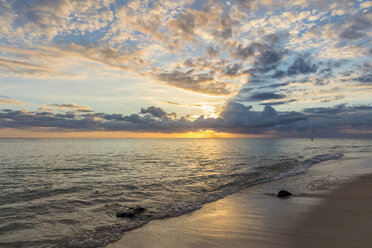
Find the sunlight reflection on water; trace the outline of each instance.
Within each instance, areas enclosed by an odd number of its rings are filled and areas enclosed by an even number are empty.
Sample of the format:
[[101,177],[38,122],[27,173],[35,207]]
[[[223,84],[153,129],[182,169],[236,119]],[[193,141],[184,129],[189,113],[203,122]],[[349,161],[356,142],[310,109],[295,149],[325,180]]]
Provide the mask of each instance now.
[[[62,240],[91,238],[96,241],[97,246],[118,238],[123,231],[143,224],[154,218],[178,215],[199,208],[203,203],[215,200],[225,195],[292,169],[305,160],[318,155],[338,151],[348,152],[371,148],[371,140],[322,139],[312,142],[307,139],[0,139],[0,173],[2,177],[0,184],[0,229],[3,234],[0,238],[0,244],[33,247],[49,247],[53,244],[58,244]],[[116,219],[116,212],[135,206],[144,206],[147,212],[134,220]]]

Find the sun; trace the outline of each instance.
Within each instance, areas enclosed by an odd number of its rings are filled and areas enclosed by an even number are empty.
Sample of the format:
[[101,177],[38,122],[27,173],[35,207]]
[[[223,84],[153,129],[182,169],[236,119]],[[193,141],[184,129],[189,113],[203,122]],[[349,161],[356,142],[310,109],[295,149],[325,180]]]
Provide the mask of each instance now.
[[188,132],[183,134],[182,137],[185,138],[228,138],[232,135],[231,134],[225,133],[221,133],[211,130],[198,130],[200,131],[192,132]]
[[[216,110],[216,106],[210,105],[203,105],[200,107],[205,113],[205,117],[210,118],[217,118],[219,115]],[[211,130],[204,130],[207,131],[213,131]],[[201,131],[203,131],[202,129]]]

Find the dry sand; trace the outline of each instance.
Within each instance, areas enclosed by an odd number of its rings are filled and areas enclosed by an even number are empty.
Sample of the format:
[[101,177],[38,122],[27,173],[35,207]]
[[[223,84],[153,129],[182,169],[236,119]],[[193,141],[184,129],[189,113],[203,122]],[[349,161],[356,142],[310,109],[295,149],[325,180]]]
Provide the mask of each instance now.
[[[107,246],[111,248],[120,248],[125,247],[146,248],[169,247],[179,248],[202,247],[254,247],[297,247],[372,247],[372,175],[359,176],[363,173],[372,171],[367,169],[372,166],[372,159],[370,155],[355,159],[361,155],[357,154],[355,158],[349,157],[334,161],[330,161],[313,166],[307,174],[255,186],[206,205],[201,209],[179,217],[152,221],[144,227],[125,233],[121,240]],[[287,189],[295,195],[287,199],[277,199],[274,193],[283,188]]]

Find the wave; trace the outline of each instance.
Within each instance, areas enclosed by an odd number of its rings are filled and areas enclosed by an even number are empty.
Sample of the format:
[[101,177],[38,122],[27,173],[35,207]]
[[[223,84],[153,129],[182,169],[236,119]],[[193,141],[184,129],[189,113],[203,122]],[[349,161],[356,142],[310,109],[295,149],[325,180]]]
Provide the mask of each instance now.
[[[167,205],[159,206],[157,213],[150,210],[146,213],[130,220],[117,223],[111,226],[97,228],[93,233],[88,232],[79,236],[63,242],[59,247],[78,248],[90,248],[103,247],[115,241],[119,240],[124,232],[138,228],[155,219],[180,216],[180,215],[194,211],[202,207],[203,204],[220,199],[230,194],[235,193],[248,187],[255,185],[288,177],[306,173],[311,166],[325,161],[338,159],[343,157],[343,152],[334,152],[316,156],[299,163],[297,162],[295,166],[287,171],[274,176],[265,177],[256,172],[242,175],[239,176],[240,179],[221,185],[214,190],[194,199],[180,202],[176,205],[168,206]],[[273,168],[282,166],[283,162],[276,163],[278,164],[273,164]]]
[[298,166],[291,170],[287,172],[282,173],[272,178],[271,181],[273,180],[277,180],[291,176],[293,176],[307,173],[308,169],[315,164],[323,162],[330,160],[333,160],[338,159],[344,156],[342,152],[334,152],[332,153],[331,153],[320,155],[310,159],[306,160],[303,162]]

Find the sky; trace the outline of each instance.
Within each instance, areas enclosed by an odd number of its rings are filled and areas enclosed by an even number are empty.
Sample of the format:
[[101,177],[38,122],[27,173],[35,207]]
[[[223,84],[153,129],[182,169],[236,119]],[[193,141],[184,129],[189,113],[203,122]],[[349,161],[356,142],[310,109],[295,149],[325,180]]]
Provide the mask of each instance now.
[[127,1],[115,0],[0,0],[0,137],[125,137],[168,138],[308,137],[372,137],[372,1],[353,0],[234,0],[230,1],[202,0]]

